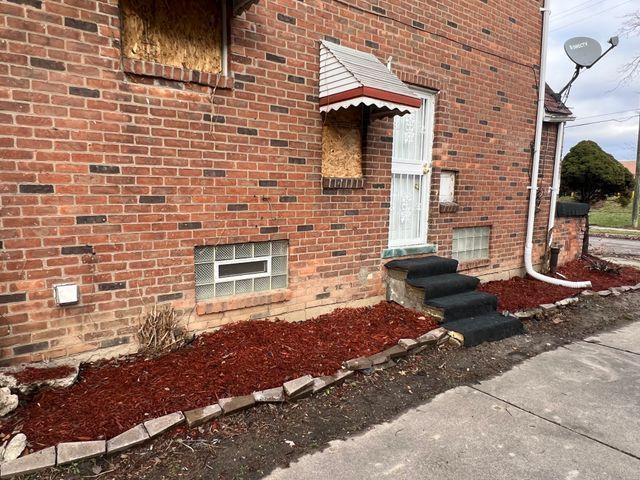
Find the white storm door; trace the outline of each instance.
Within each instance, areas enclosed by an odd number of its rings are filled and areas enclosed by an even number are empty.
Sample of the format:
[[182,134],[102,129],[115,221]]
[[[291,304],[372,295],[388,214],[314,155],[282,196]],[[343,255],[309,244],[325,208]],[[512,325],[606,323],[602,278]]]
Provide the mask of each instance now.
[[390,214],[389,237],[389,247],[408,247],[425,245],[427,241],[428,205],[430,186],[435,103],[435,94],[418,91],[414,92],[423,100],[422,106],[417,112],[394,117]]

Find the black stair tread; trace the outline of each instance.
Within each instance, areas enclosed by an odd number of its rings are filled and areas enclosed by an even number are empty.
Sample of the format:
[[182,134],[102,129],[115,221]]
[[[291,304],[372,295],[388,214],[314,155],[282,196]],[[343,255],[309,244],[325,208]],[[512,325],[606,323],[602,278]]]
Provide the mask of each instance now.
[[442,297],[435,298],[425,301],[426,305],[434,308],[443,310],[443,320],[445,321],[480,315],[486,313],[493,312],[496,310],[498,303],[497,297],[489,293],[476,291],[471,291]]
[[479,279],[475,277],[454,273],[448,273],[439,275],[414,278],[407,278],[406,282],[410,285],[419,288],[425,289],[425,301],[435,298],[442,297],[475,290],[479,283]]
[[400,260],[393,260],[384,265],[386,268],[407,271],[407,278],[426,276],[432,276],[449,273],[455,273],[458,266],[458,260],[436,256],[429,256],[427,257],[406,259]]
[[475,346],[485,342],[489,342],[498,340],[524,333],[524,328],[522,322],[514,316],[504,316],[496,312],[457,320],[450,321],[446,321],[442,324],[446,329],[460,333],[464,336],[464,345],[468,347]]
[[432,299],[425,302],[428,305],[437,308],[441,308],[445,309],[457,306],[463,303],[486,304],[494,305],[498,298],[494,295],[486,292],[476,291],[471,291]]

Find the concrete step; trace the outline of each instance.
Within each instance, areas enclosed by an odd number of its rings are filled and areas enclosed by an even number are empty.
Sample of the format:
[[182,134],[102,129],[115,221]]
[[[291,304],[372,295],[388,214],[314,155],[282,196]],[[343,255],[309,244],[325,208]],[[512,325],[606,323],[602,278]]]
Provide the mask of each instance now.
[[425,302],[427,306],[442,312],[443,321],[449,321],[481,315],[487,313],[496,312],[498,301],[496,296],[485,292],[471,291],[432,299]]
[[473,291],[479,283],[479,278],[453,273],[448,273],[439,275],[414,278],[407,278],[406,282],[410,285],[417,288],[423,288],[425,292],[425,302],[440,297],[444,297],[461,293]]
[[485,342],[496,341],[516,335],[524,333],[524,328],[520,320],[512,316],[504,316],[496,312],[463,319],[443,322],[443,326],[447,329],[462,334],[464,338],[464,345],[468,347],[475,346]]
[[418,278],[428,276],[432,276],[456,272],[458,265],[458,260],[435,256],[428,257],[398,260],[393,260],[385,264],[385,268],[406,271],[407,273],[407,278]]

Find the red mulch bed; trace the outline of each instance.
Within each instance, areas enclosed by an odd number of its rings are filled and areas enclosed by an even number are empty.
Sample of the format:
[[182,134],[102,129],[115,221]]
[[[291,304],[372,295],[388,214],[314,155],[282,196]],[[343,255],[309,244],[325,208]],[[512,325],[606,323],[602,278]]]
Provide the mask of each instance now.
[[339,310],[305,322],[295,323],[262,321],[240,322],[199,337],[188,347],[154,359],[136,357],[83,367],[78,382],[67,389],[44,389],[26,405],[19,408],[13,421],[0,424],[0,432],[7,433],[22,424],[21,430],[35,450],[65,441],[77,441],[110,438],[146,420],[177,411],[202,407],[216,402],[219,398],[248,394],[254,391],[278,386],[284,382],[306,374],[317,376],[334,374],[344,360],[374,354],[397,343],[398,339],[418,336],[437,327],[437,321],[393,303],[383,302],[373,307]]
[[58,366],[60,367],[46,368],[40,368],[30,367],[18,372],[13,375],[20,384],[26,384],[46,381],[49,380],[65,378],[76,370],[70,366]]
[[[553,285],[527,277],[523,278],[515,277],[509,280],[489,282],[481,285],[478,289],[498,296],[499,305],[498,310],[505,311],[515,312],[534,308],[542,304],[555,302],[578,294],[582,290]],[[597,291],[625,285],[634,285],[640,282],[640,270],[629,267],[620,268],[620,275],[591,270],[587,261],[583,260],[575,260],[565,265],[558,270],[566,279],[574,281],[587,280],[592,282],[592,290]]]

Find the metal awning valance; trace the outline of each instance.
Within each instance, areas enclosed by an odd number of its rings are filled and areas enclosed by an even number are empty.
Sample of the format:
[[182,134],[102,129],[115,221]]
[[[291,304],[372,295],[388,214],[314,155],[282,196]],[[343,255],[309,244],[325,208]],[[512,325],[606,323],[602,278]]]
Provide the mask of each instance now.
[[235,15],[239,15],[252,6],[253,4],[258,3],[259,0],[233,0],[233,14]]
[[349,48],[326,41],[320,41],[320,110],[324,112],[362,105],[372,107],[373,112],[389,115],[410,113],[421,107],[422,101],[395,75],[379,60],[374,55]]

